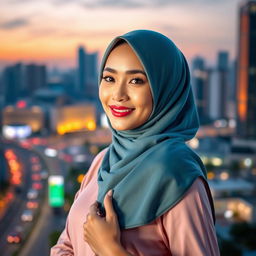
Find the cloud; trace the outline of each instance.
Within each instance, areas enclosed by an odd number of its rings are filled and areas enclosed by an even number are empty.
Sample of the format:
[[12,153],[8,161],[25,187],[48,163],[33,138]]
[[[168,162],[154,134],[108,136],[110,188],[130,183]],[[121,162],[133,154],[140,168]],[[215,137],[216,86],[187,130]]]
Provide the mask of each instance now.
[[15,19],[14,19],[0,23],[0,29],[8,30],[15,29],[19,27],[27,26],[29,23],[28,19],[22,18],[17,18]]
[[73,31],[68,30],[64,30],[66,31],[55,29],[49,28],[47,29],[30,29],[28,33],[29,35],[28,39],[32,36],[35,38],[43,37],[42,38],[46,37],[65,38],[90,38],[88,37],[97,38],[108,37],[112,35],[117,35],[122,34],[122,31],[117,29],[113,30],[89,30],[79,31],[71,30]]
[[[73,1],[67,0],[46,0],[43,2],[47,2],[55,5],[78,4],[88,9],[93,8],[114,8],[118,9],[127,8],[153,8],[162,7],[174,5],[182,5],[185,7],[192,4],[207,5],[213,5],[220,4],[224,2],[232,1],[234,0],[214,0],[216,1],[208,0],[71,0]],[[7,4],[21,4],[28,3],[32,2],[34,4],[37,2],[42,2],[39,0],[22,0],[24,1],[16,0],[0,0]]]
[[[100,8],[104,7],[117,8],[133,8],[162,7],[174,5],[181,5],[202,4],[206,5],[205,4],[209,5],[221,3],[224,1],[222,0],[217,0],[213,1],[209,0],[73,0],[72,3],[76,3],[87,8]],[[47,0],[55,4],[71,4],[70,0]],[[232,1],[230,0],[225,0],[228,1]]]
[[134,8],[145,7],[145,3],[144,1],[126,0],[99,0],[93,1],[88,0],[90,1],[81,1],[84,7],[91,8],[103,7],[120,8],[120,7],[123,8],[123,7],[128,8]]
[[[135,8],[156,7],[162,7],[174,5],[178,4],[179,5],[204,4],[203,5],[207,4],[208,5],[216,4],[224,2],[220,0],[210,1],[212,0],[75,0],[78,2],[89,8],[94,7],[105,7],[118,8],[122,7],[127,8]],[[56,0],[59,1],[68,1],[66,0]],[[229,1],[231,0],[227,0],[225,1]]]

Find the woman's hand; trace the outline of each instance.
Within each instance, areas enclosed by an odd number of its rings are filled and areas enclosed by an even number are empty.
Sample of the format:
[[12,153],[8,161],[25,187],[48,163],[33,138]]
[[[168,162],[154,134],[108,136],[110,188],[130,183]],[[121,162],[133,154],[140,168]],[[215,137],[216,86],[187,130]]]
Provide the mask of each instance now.
[[84,227],[84,239],[89,245],[96,255],[102,256],[123,255],[128,255],[124,250],[121,245],[120,240],[120,230],[117,216],[114,210],[112,203],[112,191],[109,191],[106,195],[104,199],[104,207],[106,212],[106,216],[104,219],[97,214],[98,208],[97,202],[90,206],[90,209],[83,227]]

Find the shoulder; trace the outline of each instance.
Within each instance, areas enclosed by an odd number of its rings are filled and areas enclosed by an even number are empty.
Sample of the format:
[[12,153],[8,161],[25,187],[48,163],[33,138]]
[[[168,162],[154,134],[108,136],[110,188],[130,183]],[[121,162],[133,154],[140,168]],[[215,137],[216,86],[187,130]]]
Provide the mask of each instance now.
[[206,181],[199,177],[198,177],[189,188],[182,199],[182,200],[164,214],[157,220],[161,231],[163,239],[174,255],[198,255],[202,256],[204,255],[219,256],[218,247],[215,229],[211,211],[211,207],[208,199],[206,187]]
[[108,147],[98,153],[93,160],[91,164],[89,169],[85,175],[81,185],[82,190],[83,189],[97,173],[99,168],[100,168],[101,164],[102,161],[108,149]]
[[[193,219],[198,221],[202,218],[204,218],[206,222],[213,222],[211,206],[208,195],[207,189],[208,186],[206,181],[201,177],[197,177],[194,181],[190,187],[186,192],[181,200],[172,208],[167,211],[162,217],[167,221],[171,221],[178,218],[184,220],[191,220]],[[205,219],[207,215],[207,219]]]

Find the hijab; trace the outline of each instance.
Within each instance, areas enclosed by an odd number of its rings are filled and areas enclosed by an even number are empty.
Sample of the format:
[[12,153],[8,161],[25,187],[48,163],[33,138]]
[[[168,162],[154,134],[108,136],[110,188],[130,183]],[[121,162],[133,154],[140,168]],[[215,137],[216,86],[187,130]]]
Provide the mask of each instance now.
[[[197,177],[201,177],[206,181],[207,179],[205,167],[197,154],[187,146],[186,142],[194,137],[199,127],[199,121],[190,82],[190,75],[187,61],[182,53],[169,38],[157,32],[148,30],[135,30],[115,38],[108,47],[103,57],[100,70],[100,81],[106,61],[112,49],[122,40],[130,46],[142,64],[148,78],[153,99],[153,110],[148,120],[139,127],[131,130],[120,131],[113,129],[109,123],[113,135],[112,141],[104,157],[98,173],[98,203],[102,205],[106,193],[111,189],[113,190],[113,204],[118,217],[120,228],[127,229],[148,224],[176,205],[183,197]],[[214,216],[214,210],[208,184],[205,183]]]

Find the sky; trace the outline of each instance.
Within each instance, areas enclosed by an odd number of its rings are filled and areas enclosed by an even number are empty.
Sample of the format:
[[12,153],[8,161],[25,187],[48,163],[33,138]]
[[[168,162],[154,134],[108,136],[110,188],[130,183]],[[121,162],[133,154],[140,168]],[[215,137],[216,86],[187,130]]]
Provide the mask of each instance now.
[[242,0],[42,0],[0,0],[0,67],[20,61],[27,62],[35,62],[48,65],[49,67],[74,68],[76,64],[77,47],[81,45],[89,52],[99,51],[101,57],[108,44],[114,37],[135,29],[146,29],[155,30],[166,35],[175,42],[189,60],[198,55],[206,58],[210,66],[216,62],[217,51],[224,50],[230,51],[230,58],[234,59],[236,55],[238,16],[238,7]]

